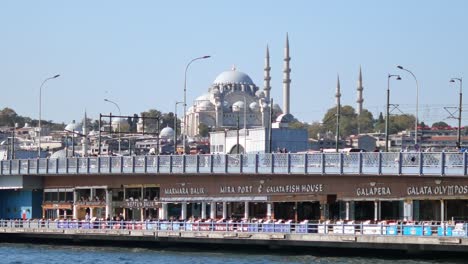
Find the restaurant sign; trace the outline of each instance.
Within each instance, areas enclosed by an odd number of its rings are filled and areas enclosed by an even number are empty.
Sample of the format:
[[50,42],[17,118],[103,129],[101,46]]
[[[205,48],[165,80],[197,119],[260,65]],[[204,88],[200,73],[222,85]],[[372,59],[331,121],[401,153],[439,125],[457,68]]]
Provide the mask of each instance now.
[[440,186],[411,186],[407,188],[407,195],[411,196],[436,195],[467,195],[468,193],[468,185],[442,185]]
[[124,206],[126,208],[157,208],[158,206],[158,202],[156,201],[150,200],[152,201],[125,201]]
[[255,192],[259,194],[266,193],[316,193],[323,192],[324,187],[323,184],[299,184],[277,185],[270,185],[264,186],[262,183],[257,186],[248,185],[236,186],[219,186],[219,194],[251,194]]

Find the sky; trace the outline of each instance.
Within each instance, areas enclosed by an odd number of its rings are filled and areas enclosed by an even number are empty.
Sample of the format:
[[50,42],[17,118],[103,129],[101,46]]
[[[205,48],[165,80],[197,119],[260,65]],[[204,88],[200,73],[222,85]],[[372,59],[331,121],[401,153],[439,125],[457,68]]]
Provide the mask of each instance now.
[[[163,112],[173,112],[176,101],[183,101],[184,70],[188,62],[195,57],[210,55],[210,59],[197,61],[190,66],[187,77],[187,98],[188,106],[197,97],[207,91],[218,74],[235,66],[238,70],[248,74],[259,88],[263,88],[263,70],[266,45],[270,48],[272,96],[276,102],[282,102],[282,83],[283,55],[286,33],[289,33],[291,64],[291,113],[300,120],[306,122],[320,121],[327,110],[334,106],[337,74],[341,83],[342,103],[356,107],[356,90],[359,67],[362,67],[364,90],[364,106],[376,116],[385,110],[387,82],[387,74],[400,74],[403,80],[390,82],[391,104],[398,104],[401,112],[414,114],[416,107],[416,84],[411,75],[396,68],[399,64],[413,72],[419,83],[419,119],[429,124],[439,121],[455,124],[456,120],[448,119],[444,107],[458,107],[459,85],[449,83],[450,78],[468,76],[468,1],[397,0],[387,1],[359,0],[303,1],[218,1],[212,0],[180,1],[51,1],[0,0],[0,108],[11,107],[20,115],[39,118],[39,86],[48,77],[60,74],[59,78],[47,81],[42,90],[42,119],[68,123],[82,118],[86,109],[88,116],[95,119],[101,114],[118,114],[116,107],[103,99],[112,100],[119,105],[122,115],[131,115],[151,109],[157,109]],[[463,124],[468,124],[468,111],[464,112]],[[179,105],[179,116],[183,108]]]

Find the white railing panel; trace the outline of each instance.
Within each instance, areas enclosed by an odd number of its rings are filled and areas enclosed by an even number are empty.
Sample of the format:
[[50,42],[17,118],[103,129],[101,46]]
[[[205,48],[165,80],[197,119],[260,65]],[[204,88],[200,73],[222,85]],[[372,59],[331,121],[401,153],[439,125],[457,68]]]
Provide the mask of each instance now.
[[417,152],[403,152],[401,156],[402,158],[401,162],[402,170],[402,174],[406,174],[419,175],[420,160],[419,153]]
[[228,158],[228,173],[240,173],[240,164],[241,166],[240,159],[240,155],[236,154],[227,154]]
[[380,153],[376,152],[363,152],[365,153],[361,153],[362,157],[362,172],[363,174],[367,174],[378,175],[379,171],[379,157]]
[[355,153],[348,153],[343,155],[343,173],[348,174],[358,174],[359,172],[359,157],[360,153]]
[[[464,153],[445,153],[445,174],[448,175],[458,175],[463,176],[464,174]],[[436,174],[440,175],[442,169],[438,168],[438,172]],[[441,156],[440,153],[439,156]]]
[[201,173],[210,173],[211,167],[211,155],[207,154],[203,154],[199,155],[199,160],[198,165],[200,174]]
[[292,173],[303,174],[305,171],[305,160],[306,154],[289,154],[290,156],[290,172]]
[[225,155],[217,154],[213,154],[213,172],[218,173],[224,173],[225,171]]
[[272,161],[272,154],[266,153],[265,154],[261,154],[259,155],[258,172],[261,173],[265,174],[266,173],[271,173]]
[[326,153],[325,156],[325,173],[328,174],[340,174],[340,153]]
[[398,175],[399,159],[399,154],[401,153],[382,153],[382,162],[381,164],[382,174],[391,175],[391,174]]
[[308,174],[321,174],[322,172],[323,167],[322,164],[322,153],[316,153],[312,154],[307,154],[308,166],[307,168]]

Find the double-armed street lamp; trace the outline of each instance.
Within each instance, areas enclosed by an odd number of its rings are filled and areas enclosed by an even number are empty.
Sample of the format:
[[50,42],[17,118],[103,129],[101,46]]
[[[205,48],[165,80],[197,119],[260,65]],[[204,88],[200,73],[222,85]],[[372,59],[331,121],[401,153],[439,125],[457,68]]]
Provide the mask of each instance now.
[[457,81],[458,81],[460,85],[459,88],[459,106],[458,124],[457,143],[457,147],[461,148],[461,129],[462,111],[462,78],[453,78],[449,81],[453,83],[454,83]]
[[392,77],[396,77],[396,80],[401,80],[401,79],[400,75],[398,75],[388,74],[387,94],[386,112],[385,125],[385,152],[388,152],[389,132],[389,127],[390,109],[390,80]]
[[419,86],[418,81],[415,75],[409,70],[399,65],[398,64],[397,68],[405,71],[411,74],[413,77],[416,83],[416,106],[415,125],[415,148],[419,147],[418,146],[418,124],[419,106]]
[[42,129],[41,124],[41,119],[42,101],[42,88],[47,81],[53,79],[57,78],[61,75],[58,74],[51,77],[45,79],[42,83],[39,90],[39,112],[38,129],[39,129],[38,134],[38,158],[42,157],[41,156],[41,134],[42,136],[41,129]]
[[[121,121],[121,111],[119,105],[115,102],[108,99],[104,99],[104,101],[114,104],[117,108],[119,112],[118,125],[118,150],[120,156],[121,154]],[[110,124],[111,126],[113,125],[111,124]]]
[[184,128],[181,134],[182,135],[183,147],[183,152],[185,155],[185,150],[186,146],[185,137],[187,133],[186,110],[187,104],[186,99],[186,95],[187,77],[187,73],[189,66],[195,61],[209,58],[212,56],[206,55],[205,56],[199,57],[193,59],[186,65],[184,77],[184,96],[183,100],[184,110],[183,116],[184,114],[183,122]]

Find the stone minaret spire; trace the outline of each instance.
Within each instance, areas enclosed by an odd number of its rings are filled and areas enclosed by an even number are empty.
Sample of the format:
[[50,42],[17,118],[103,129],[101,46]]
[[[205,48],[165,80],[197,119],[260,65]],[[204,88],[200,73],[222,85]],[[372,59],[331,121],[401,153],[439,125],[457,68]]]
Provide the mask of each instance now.
[[363,96],[363,92],[362,77],[362,73],[361,68],[360,66],[359,73],[357,91],[357,110],[356,108],[357,115],[360,115],[362,113],[363,105],[363,100],[364,102]]
[[267,44],[266,51],[265,63],[264,74],[264,89],[265,97],[268,102],[270,101],[270,92],[271,88],[270,83],[271,78],[270,75],[270,69],[271,71],[270,63],[269,48]]
[[339,146],[340,126],[340,122],[341,110],[341,106],[340,97],[341,99],[340,84],[339,76],[338,74],[337,80],[336,95],[335,93],[336,99],[336,133],[335,135],[336,141],[335,147],[336,149],[337,154],[339,150]]
[[84,115],[84,116],[82,124],[82,132],[83,136],[82,141],[82,155],[83,157],[87,157],[88,155],[88,142],[87,133],[88,135],[86,123],[87,121],[87,114],[86,109]]
[[291,59],[289,55],[289,44],[288,35],[287,33],[286,40],[286,45],[284,51],[284,55],[283,86],[283,113],[286,114],[290,114],[290,85],[291,81],[290,76],[291,69],[290,68],[290,59]]
[[336,96],[336,105],[339,106],[340,104],[341,93],[340,90],[340,83],[339,76],[338,74],[337,80],[337,84],[335,98]]

